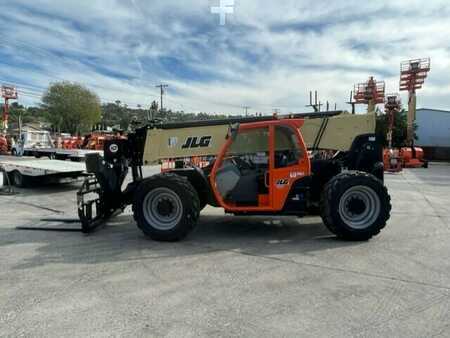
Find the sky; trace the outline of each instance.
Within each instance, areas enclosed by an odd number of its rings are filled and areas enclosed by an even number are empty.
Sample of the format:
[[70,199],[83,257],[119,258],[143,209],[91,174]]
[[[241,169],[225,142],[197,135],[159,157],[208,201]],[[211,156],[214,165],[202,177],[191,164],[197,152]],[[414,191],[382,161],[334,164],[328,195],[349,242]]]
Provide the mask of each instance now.
[[[175,111],[242,114],[244,106],[249,106],[249,113],[259,112],[270,114],[275,108],[284,113],[309,111],[309,91],[317,89],[322,102],[336,103],[338,109],[350,109],[346,103],[354,84],[366,81],[370,75],[385,82],[388,94],[398,92],[400,62],[408,59],[430,57],[432,69],[424,87],[418,94],[418,106],[439,109],[450,109],[450,5],[447,0],[333,1],[310,1],[296,0],[272,1],[234,0],[233,13],[226,15],[225,25],[220,25],[219,15],[211,12],[211,8],[219,5],[219,0],[32,0],[0,0],[0,83],[16,84],[19,90],[19,103],[26,105],[39,104],[42,94],[51,83],[64,80],[83,84],[97,93],[102,102],[122,101],[132,107],[148,107],[153,100],[159,100],[158,83],[168,84],[163,105]],[[407,93],[402,93],[403,102],[407,102]]]

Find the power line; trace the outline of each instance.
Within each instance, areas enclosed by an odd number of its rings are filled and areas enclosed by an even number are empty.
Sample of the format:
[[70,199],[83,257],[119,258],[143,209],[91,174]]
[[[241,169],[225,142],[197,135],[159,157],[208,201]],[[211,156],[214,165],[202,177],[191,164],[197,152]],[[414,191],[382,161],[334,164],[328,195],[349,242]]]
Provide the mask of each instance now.
[[42,96],[35,94],[30,93],[22,92],[19,91],[18,93],[20,98],[22,96],[35,98],[37,99],[41,99],[42,97]]
[[[0,33],[1,42],[9,42],[13,46],[23,46],[36,51],[41,55],[50,56],[58,58],[63,60],[67,60],[71,61],[74,59],[64,56],[58,55],[49,51],[44,48],[28,43],[10,39],[10,38]],[[302,105],[282,105],[273,103],[269,104],[256,104],[256,103],[252,105],[257,108],[268,107],[273,107],[275,106],[285,108],[296,108]],[[215,101],[209,101],[210,103],[222,106],[236,108],[242,108],[241,106],[225,102]],[[49,78],[55,79],[61,81],[65,80],[61,78],[55,73],[51,73],[47,71],[45,75]],[[164,89],[162,88],[167,88],[168,85],[161,85],[155,86],[160,89],[161,110],[163,107],[162,97],[164,93]],[[107,90],[109,89],[100,85],[88,83],[92,87]],[[147,94],[142,93],[143,96],[148,96],[157,97],[157,95],[146,93]],[[206,102],[203,100],[196,100],[199,102]],[[84,54],[81,51],[80,54]],[[208,102],[208,100],[205,101]]]
[[193,111],[200,111],[200,109],[196,108],[193,107],[185,103],[178,102],[176,101],[172,98],[166,98],[166,101],[171,103],[177,105],[182,108],[183,111],[185,111],[187,110],[186,107]]
[[[2,43],[9,42],[10,46],[16,47],[19,46],[23,46],[29,48],[29,49],[33,49],[42,55],[54,57],[65,60],[73,61],[73,59],[69,57],[50,51],[42,47],[30,44],[29,42],[20,41],[16,39],[12,39],[2,34],[0,34],[0,38],[2,42]],[[86,49],[81,50],[77,50],[75,51],[81,55],[92,55],[92,53],[86,53],[85,51]],[[26,53],[26,49],[21,49]],[[57,79],[62,80],[64,79],[57,78]],[[8,45],[5,46],[8,47]],[[142,78],[142,76],[139,77]]]
[[[8,80],[4,78],[0,78],[0,82],[9,83],[18,87],[20,91],[31,93],[40,96],[47,90],[46,88],[31,84],[26,84],[21,82],[13,81]],[[190,98],[191,101],[206,103],[222,106],[234,108],[245,108],[239,105],[235,104],[212,100],[203,100],[196,98]],[[186,111],[186,107],[194,111],[204,111],[201,109],[195,108],[186,104],[182,104],[178,102],[171,97],[170,99],[166,97],[165,100],[170,103],[171,102]],[[257,109],[265,107],[297,107],[294,105],[278,105],[258,104],[254,104],[253,107]],[[104,97],[99,97],[104,102],[113,102],[113,99],[108,99]],[[163,89],[159,85],[155,87],[162,89],[164,96],[164,88],[169,85],[162,85]],[[157,95],[147,93],[142,96],[147,96],[158,97]],[[128,103],[128,106],[136,106],[140,103]],[[101,86],[96,85],[92,87],[98,87],[108,89],[108,88]],[[165,108],[162,105],[161,108]],[[246,109],[251,109],[249,107]]]
[[[45,56],[50,56],[58,58],[64,60],[73,61],[73,59],[64,56],[58,55],[47,50],[42,47],[35,46],[28,43],[22,42],[16,40],[12,40],[8,38],[1,34],[0,33],[0,38],[2,42],[9,41],[12,46],[23,46],[32,49],[36,50],[40,55]],[[49,72],[47,69],[44,75],[47,76],[46,77],[60,81],[69,81],[60,77],[59,78],[59,74],[54,72]],[[109,90],[109,88],[96,84],[91,83],[87,83],[89,86],[106,90]],[[157,97],[157,95],[153,94],[147,94],[151,96]],[[73,81],[76,82],[78,81]]]
[[35,85],[29,85],[25,84],[15,81],[11,81],[0,78],[0,82],[7,83],[14,85],[18,87],[22,87],[27,88],[33,90],[45,91],[45,89],[44,87],[40,87]]
[[[18,91],[22,96],[29,97],[41,98],[46,91],[46,89],[33,85],[27,85],[13,81],[8,81],[4,79],[0,79],[0,82],[8,83],[9,84],[16,87]],[[125,104],[129,107],[134,107],[138,108],[139,105],[143,106],[142,104],[138,103],[122,102]],[[99,97],[101,101],[105,103],[109,103],[114,101],[115,100]]]

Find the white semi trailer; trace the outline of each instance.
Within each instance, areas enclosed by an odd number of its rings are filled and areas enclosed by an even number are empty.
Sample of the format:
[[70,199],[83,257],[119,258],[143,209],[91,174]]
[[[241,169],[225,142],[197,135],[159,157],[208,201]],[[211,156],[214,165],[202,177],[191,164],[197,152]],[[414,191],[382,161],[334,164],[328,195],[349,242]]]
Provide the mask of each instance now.
[[103,151],[78,149],[64,149],[56,148],[49,132],[41,130],[27,130],[21,132],[19,136],[19,140],[12,146],[11,153],[14,156],[33,156],[37,158],[46,157],[52,159],[78,161],[84,161],[86,154],[95,153],[102,155]]
[[[67,161],[46,159],[26,158],[24,157],[20,158],[8,156],[0,156],[0,168],[2,168],[1,172],[6,172],[12,184],[19,187],[23,187],[33,182],[46,183],[71,181],[85,175],[85,163]],[[2,179],[4,185],[6,181],[4,175]]]

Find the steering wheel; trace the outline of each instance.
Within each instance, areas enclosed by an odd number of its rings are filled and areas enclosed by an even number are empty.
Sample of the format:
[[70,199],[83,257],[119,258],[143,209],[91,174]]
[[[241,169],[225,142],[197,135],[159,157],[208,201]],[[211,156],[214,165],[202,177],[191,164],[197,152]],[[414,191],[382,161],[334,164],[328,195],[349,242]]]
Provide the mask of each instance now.
[[246,170],[250,170],[254,169],[254,164],[251,160],[247,160],[250,162],[248,162],[239,157],[234,157],[231,159],[234,164],[240,169]]

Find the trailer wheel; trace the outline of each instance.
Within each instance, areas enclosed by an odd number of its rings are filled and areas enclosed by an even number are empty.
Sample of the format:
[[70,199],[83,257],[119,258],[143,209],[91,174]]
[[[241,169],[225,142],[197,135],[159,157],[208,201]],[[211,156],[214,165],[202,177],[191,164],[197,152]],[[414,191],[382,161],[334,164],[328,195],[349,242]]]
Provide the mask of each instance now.
[[199,217],[200,211],[200,202],[197,192],[187,179],[175,174],[160,174],[151,177],[143,181],[137,189],[133,204],[133,209],[134,217],[139,227],[146,235],[155,240],[160,241],[177,241],[185,238],[188,234],[195,226]]
[[11,176],[11,180],[14,186],[19,187],[25,187],[26,185],[26,179],[19,171],[15,170],[10,174]]
[[326,185],[322,196],[321,205],[321,215],[324,222],[328,229],[339,237],[346,240],[362,241],[368,240],[374,236],[378,235],[385,226],[387,221],[390,217],[391,206],[390,197],[385,186],[381,181],[371,174],[360,172],[346,172],[336,176]]

